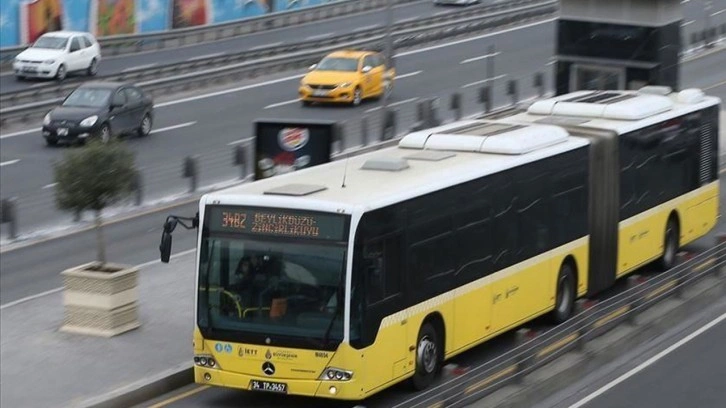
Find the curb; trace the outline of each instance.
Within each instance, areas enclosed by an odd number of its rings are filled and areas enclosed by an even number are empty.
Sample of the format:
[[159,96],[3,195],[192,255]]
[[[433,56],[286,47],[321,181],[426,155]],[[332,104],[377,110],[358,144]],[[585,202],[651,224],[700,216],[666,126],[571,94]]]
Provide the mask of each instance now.
[[189,364],[183,364],[154,376],[115,390],[107,394],[84,401],[80,406],[86,408],[123,408],[133,406],[140,404],[187,385],[194,382],[194,377],[193,366]]
[[509,408],[531,407],[542,401],[544,397],[551,395],[575,383],[582,378],[583,374],[613,362],[635,347],[663,334],[689,318],[695,313],[704,309],[726,294],[726,277],[721,277],[711,274],[685,288],[681,297],[668,296],[653,306],[640,312],[633,318],[632,322],[615,326],[606,333],[587,342],[581,350],[565,353],[541,368],[525,375],[522,379],[521,385],[508,385],[479,400],[464,405],[473,408],[505,407]]

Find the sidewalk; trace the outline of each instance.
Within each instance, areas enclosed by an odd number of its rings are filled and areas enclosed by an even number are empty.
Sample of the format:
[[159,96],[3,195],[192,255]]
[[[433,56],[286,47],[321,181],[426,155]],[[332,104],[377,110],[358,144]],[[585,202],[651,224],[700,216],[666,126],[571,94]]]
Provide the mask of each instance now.
[[3,309],[0,313],[0,362],[0,406],[21,408],[56,407],[74,407],[87,400],[92,399],[181,365],[192,365],[192,334],[194,309],[194,251],[172,259],[168,265],[157,262],[142,267],[139,276],[139,318],[142,324],[140,328],[109,339],[62,333],[58,331],[63,319],[62,291]]

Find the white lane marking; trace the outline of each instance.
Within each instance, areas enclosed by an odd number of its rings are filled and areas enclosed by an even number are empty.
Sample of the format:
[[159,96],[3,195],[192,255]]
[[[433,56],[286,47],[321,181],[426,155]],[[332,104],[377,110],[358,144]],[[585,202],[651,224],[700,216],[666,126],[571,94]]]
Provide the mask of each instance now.
[[409,22],[414,21],[420,18],[420,16],[418,15],[414,15],[416,16],[413,16],[399,20],[396,21],[396,24],[406,23]]
[[394,78],[397,79],[402,79],[414,76],[422,73],[424,71],[420,70],[419,71],[415,71],[410,73],[398,75]]
[[726,85],[726,81],[723,81],[718,83],[707,87],[703,88],[703,90],[708,90],[719,87],[725,85]]
[[444,14],[451,13],[448,11],[440,11],[433,14],[435,16],[443,15]]
[[[59,287],[53,289],[29,296],[1,305],[0,306],[0,310],[2,310],[11,307],[42,297],[61,291],[65,288]],[[183,256],[195,252],[196,248],[191,249],[187,250],[171,255],[171,259]],[[161,263],[160,260],[153,260],[135,266],[140,269],[153,265],[157,263]]]
[[48,189],[53,188],[59,183],[51,183],[49,184],[48,184],[42,187],[42,189]]
[[214,53],[198,56],[192,57],[187,59],[186,61],[192,61],[206,59],[224,55],[226,53],[222,52],[216,52],[218,53]]
[[461,88],[466,88],[471,87],[489,82],[498,80],[503,78],[507,76],[506,74],[502,74],[496,76],[492,78],[489,78],[482,80],[470,83],[462,86]]
[[499,51],[489,54],[482,55],[480,56],[467,59],[461,61],[460,64],[466,64],[472,62],[478,61],[483,59],[487,59],[487,58],[496,56],[501,54]]
[[254,140],[254,137],[249,137],[251,138],[247,138],[234,141],[227,144],[229,146],[231,146],[243,143]]
[[306,74],[298,74],[273,80],[247,85],[231,89],[213,92],[211,93],[194,96],[166,102],[155,104],[155,107],[164,107],[209,98],[256,88],[301,78]]
[[306,40],[314,40],[326,38],[331,36],[335,34],[336,33],[330,32],[326,33],[324,33],[310,36],[306,37]]
[[39,83],[37,83],[29,86],[32,88],[41,87],[41,86],[45,86],[48,84],[41,82]]
[[719,15],[725,12],[726,12],[726,9],[722,9],[722,10],[715,12],[711,14],[712,17],[715,16]]
[[256,50],[270,47],[274,47],[283,44],[283,42],[273,42],[275,43],[271,43],[254,46],[249,49],[251,50]]
[[[416,97],[413,97],[415,98],[411,98],[404,100],[388,104],[388,107],[393,107],[417,101],[420,98]],[[368,113],[372,113],[383,108],[379,106],[380,107],[375,107],[367,110],[364,112]]]
[[296,99],[290,100],[272,104],[265,106],[264,109],[269,109],[278,107],[282,106],[296,103],[300,101],[300,99],[298,98]]
[[197,121],[190,121],[192,122],[188,122],[176,125],[166,127],[153,130],[149,133],[155,134],[153,133],[158,133],[177,129],[191,126],[197,123]]
[[130,67],[124,69],[123,68],[121,72],[126,72],[134,70],[141,69],[150,68],[157,65],[159,63],[148,63],[150,64],[146,64]]
[[380,27],[380,25],[378,24],[372,24],[374,25],[369,25],[356,28],[351,31],[356,32],[371,30]]
[[4,135],[0,135],[0,139],[2,139],[14,137],[22,135],[41,131],[41,128],[37,128],[33,129],[29,129],[15,132],[6,134]]
[[446,43],[439,44],[432,46],[416,49],[395,54],[394,57],[406,56],[438,49],[473,41],[474,41],[518,30],[532,27],[557,21],[557,18],[554,18],[510,28],[481,35],[474,37],[470,37]]
[[659,360],[677,349],[711,328],[726,319],[726,312],[717,318],[708,323],[697,330],[646,361],[597,390],[569,407],[570,408],[579,408],[606,392],[615,386],[631,377]]
[[556,64],[557,62],[557,60],[552,60],[554,61],[550,61],[544,65],[549,66]]
[[681,27],[685,27],[695,22],[695,20],[691,20],[681,24]]
[[20,161],[19,159],[14,159],[16,160],[5,161],[7,162],[2,162],[0,163],[0,167],[4,167],[5,166],[14,164]]

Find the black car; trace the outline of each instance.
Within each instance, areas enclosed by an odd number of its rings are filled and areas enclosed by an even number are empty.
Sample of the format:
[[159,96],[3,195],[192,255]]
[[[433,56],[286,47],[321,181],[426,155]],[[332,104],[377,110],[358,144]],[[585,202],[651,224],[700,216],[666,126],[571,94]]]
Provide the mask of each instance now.
[[135,133],[142,137],[148,135],[151,131],[153,119],[153,100],[139,88],[131,84],[110,82],[90,82],[82,85],[74,90],[63,102],[60,106],[55,108],[48,113],[43,120],[42,133],[48,145],[55,145],[59,143],[83,143],[90,138],[96,137],[105,142],[117,135]]

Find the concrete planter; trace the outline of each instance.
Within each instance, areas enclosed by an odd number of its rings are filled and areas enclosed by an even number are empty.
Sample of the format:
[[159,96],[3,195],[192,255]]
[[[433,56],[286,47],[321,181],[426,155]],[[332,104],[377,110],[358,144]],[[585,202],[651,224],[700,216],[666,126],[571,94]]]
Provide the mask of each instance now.
[[62,271],[64,286],[64,323],[60,330],[66,332],[107,337],[111,337],[139,327],[137,308],[138,295],[137,291],[138,275],[139,269],[133,266],[106,263],[101,271],[97,261]]

